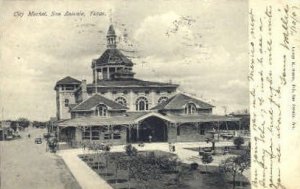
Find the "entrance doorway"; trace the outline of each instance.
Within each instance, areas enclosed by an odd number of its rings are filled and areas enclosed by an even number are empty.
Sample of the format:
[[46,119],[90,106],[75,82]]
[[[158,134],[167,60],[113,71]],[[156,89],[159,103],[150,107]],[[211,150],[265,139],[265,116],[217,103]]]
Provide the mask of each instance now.
[[152,137],[151,142],[167,142],[168,140],[168,131],[166,123],[161,119],[157,117],[153,116],[152,116],[145,119],[139,124],[138,128],[135,128],[131,130],[131,134],[132,142],[150,142],[149,140],[149,136],[151,136]]

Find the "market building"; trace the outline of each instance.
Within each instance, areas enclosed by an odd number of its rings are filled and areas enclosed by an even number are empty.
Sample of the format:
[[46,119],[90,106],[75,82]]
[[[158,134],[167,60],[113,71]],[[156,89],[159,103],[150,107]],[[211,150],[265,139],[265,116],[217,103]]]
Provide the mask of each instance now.
[[[83,142],[106,142],[114,144],[121,144],[137,142],[176,142],[199,141],[205,140],[209,137],[217,135],[218,140],[222,133],[228,134],[228,130],[237,130],[242,129],[238,118],[231,116],[222,116],[213,114],[213,110],[214,106],[197,98],[178,91],[178,84],[147,81],[141,80],[134,77],[133,67],[134,63],[117,48],[116,35],[114,28],[111,24],[106,37],[107,41],[107,48],[103,54],[97,59],[92,60],[92,65],[91,63],[93,82],[88,84],[86,80],[80,81],[68,76],[58,81],[55,86],[57,109],[57,120],[56,124],[58,133],[59,141],[72,142],[72,144],[79,144]],[[228,129],[228,125],[233,125],[233,129]]]

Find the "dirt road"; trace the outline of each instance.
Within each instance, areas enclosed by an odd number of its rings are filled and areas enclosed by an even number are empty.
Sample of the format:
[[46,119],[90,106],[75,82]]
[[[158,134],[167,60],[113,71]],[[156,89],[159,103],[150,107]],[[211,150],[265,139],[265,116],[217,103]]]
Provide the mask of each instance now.
[[[1,179],[0,188],[3,189],[80,189],[80,187],[60,157],[52,153],[46,152],[46,144],[44,140],[42,144],[34,144],[34,138],[42,135],[46,131],[43,129],[30,129],[21,133],[22,138],[14,141],[5,141],[0,143],[0,173]],[[30,138],[26,137],[28,133],[32,134]]]

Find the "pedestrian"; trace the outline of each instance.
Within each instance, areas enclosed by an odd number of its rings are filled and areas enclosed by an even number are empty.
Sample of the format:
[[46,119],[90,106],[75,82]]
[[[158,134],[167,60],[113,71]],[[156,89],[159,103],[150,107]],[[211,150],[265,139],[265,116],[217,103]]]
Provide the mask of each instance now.
[[152,141],[152,137],[153,136],[149,135],[149,140],[150,144]]
[[32,135],[28,134],[28,138],[32,137],[30,136]]
[[175,152],[175,145],[172,145],[172,151]]
[[172,152],[172,145],[170,141],[169,144],[169,151]]

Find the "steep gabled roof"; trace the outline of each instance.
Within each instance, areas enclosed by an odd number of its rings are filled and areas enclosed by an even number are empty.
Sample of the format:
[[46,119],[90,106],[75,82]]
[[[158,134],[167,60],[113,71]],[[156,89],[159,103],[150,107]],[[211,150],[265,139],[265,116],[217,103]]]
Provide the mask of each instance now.
[[182,93],[179,93],[174,96],[163,102],[152,108],[154,110],[168,110],[183,109],[186,104],[189,103],[193,103],[200,109],[209,109],[215,107],[203,101],[193,97],[187,95]]
[[116,49],[108,49],[97,59],[96,60],[96,65],[98,66],[107,64],[111,64],[126,65],[131,66],[133,65],[132,61],[125,56],[120,50]]
[[128,108],[118,103],[108,99],[98,94],[96,94],[91,97],[83,101],[76,106],[71,110],[71,112],[76,111],[91,111],[92,109],[93,108],[100,104],[104,104],[110,108],[112,110],[123,110],[128,109]]

